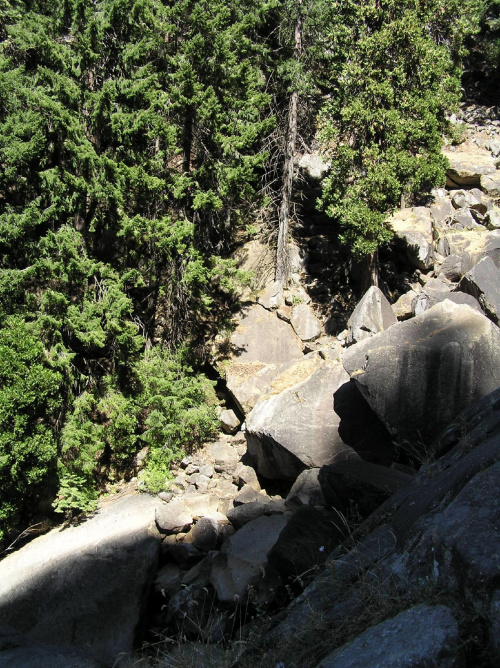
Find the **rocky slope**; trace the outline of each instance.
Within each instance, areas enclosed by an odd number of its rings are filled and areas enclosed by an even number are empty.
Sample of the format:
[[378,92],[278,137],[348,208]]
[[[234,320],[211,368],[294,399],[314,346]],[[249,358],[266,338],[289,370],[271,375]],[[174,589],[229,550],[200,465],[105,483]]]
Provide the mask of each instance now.
[[[225,379],[229,405],[220,417],[225,434],[182,462],[168,491],[154,498],[134,493],[109,502],[83,524],[38,538],[0,563],[0,666],[222,665],[255,666],[487,666],[500,660],[499,576],[500,340],[499,262],[500,246],[499,123],[486,109],[472,108],[463,112],[469,124],[465,143],[445,149],[450,161],[447,189],[437,190],[427,205],[400,210],[390,220],[396,235],[379,289],[371,288],[352,311],[346,328],[327,282],[334,277],[317,269],[330,249],[322,218],[306,221],[292,251],[292,285],[284,291],[272,281],[268,248],[255,239],[240,251],[241,268],[254,270],[255,284],[242,295],[243,306],[234,330],[214,341],[214,358]],[[312,188],[320,171],[314,159],[300,161]],[[150,649],[130,654],[147,626]],[[173,646],[166,638],[189,640]]]

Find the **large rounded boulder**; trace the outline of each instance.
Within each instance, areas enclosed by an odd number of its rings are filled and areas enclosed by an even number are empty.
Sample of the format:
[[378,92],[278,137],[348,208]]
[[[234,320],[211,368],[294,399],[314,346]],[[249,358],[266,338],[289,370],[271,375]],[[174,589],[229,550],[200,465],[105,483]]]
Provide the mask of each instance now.
[[345,368],[375,412],[399,442],[408,442],[417,448],[428,447],[450,421],[475,401],[500,385],[500,329],[486,317],[467,305],[461,305],[445,300],[411,320],[399,323],[391,328],[353,346],[344,353],[343,360]]

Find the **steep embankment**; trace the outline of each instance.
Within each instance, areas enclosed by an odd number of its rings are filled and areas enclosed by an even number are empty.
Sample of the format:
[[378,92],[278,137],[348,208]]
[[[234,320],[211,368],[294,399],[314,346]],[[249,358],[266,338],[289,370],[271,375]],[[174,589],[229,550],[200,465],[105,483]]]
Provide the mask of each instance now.
[[[306,221],[293,253],[292,285],[285,292],[271,280],[265,246],[254,240],[241,251],[242,268],[258,267],[255,285],[242,295],[243,306],[234,330],[214,341],[214,359],[225,377],[229,403],[220,420],[227,433],[181,462],[169,491],[152,498],[134,495],[103,508],[83,525],[41,537],[0,563],[2,619],[14,628],[2,627],[0,665],[29,666],[34,654],[40,666],[110,666],[119,652],[129,652],[145,624],[154,643],[143,653],[120,659],[118,664],[263,667],[428,666],[492,666],[499,657],[499,546],[500,510],[497,493],[500,453],[500,344],[498,294],[500,238],[497,124],[476,108],[487,119],[472,126],[466,144],[449,150],[451,164],[448,188],[436,191],[429,205],[402,210],[391,219],[396,236],[382,271],[382,289],[370,288],[351,315],[346,329],[328,314],[328,289],[317,290],[321,273],[314,274],[314,303],[309,294],[311,257],[327,246],[325,221]],[[133,513],[127,529],[122,503]]]

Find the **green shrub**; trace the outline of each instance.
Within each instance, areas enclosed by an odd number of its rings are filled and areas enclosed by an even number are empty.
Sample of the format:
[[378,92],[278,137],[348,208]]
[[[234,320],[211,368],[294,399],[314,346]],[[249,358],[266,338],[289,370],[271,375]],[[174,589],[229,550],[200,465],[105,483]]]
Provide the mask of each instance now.
[[216,409],[217,401],[212,383],[202,374],[193,374],[192,369],[183,363],[181,354],[174,355],[164,350],[154,349],[146,352],[143,359],[136,366],[137,376],[142,388],[137,401],[145,416],[142,440],[151,447],[145,470],[141,476],[147,488],[155,492],[165,487],[171,462],[182,457],[184,452],[214,435],[218,429]]
[[22,516],[23,508],[36,504],[37,494],[55,466],[57,454],[57,445],[53,430],[62,402],[61,388],[63,377],[61,373],[53,368],[39,339],[36,325],[17,317],[9,317],[0,330],[0,539]]
[[107,383],[100,389],[93,392],[83,392],[76,400],[61,433],[60,476],[60,487],[54,507],[57,511],[72,509],[85,511],[93,508],[97,493],[96,489],[103,481],[120,475],[137,450],[138,436],[138,410],[134,399],[128,397]]
[[54,509],[58,512],[72,511],[76,510],[91,511],[97,507],[97,491],[89,486],[86,478],[70,473],[66,470],[61,470],[60,487],[56,499],[53,504]]
[[145,488],[153,493],[165,489],[172,463],[182,457],[185,452],[217,432],[216,399],[212,384],[203,374],[194,374],[191,368],[185,365],[180,354],[175,355],[165,350],[153,349],[145,352],[132,370],[132,382],[127,394],[107,380],[92,391],[86,391],[77,397],[61,432],[60,487],[54,507],[57,511],[78,510],[83,511],[92,509],[95,503],[96,491],[104,482],[121,477],[131,470],[134,455],[146,443],[150,448],[146,466],[141,476]]

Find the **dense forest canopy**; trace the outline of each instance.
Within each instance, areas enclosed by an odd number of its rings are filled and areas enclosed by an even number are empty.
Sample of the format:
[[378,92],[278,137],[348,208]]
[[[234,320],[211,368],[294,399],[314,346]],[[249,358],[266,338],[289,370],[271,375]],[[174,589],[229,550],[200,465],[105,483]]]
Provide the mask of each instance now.
[[460,75],[468,52],[470,69],[483,69],[487,81],[495,80],[499,52],[498,1],[412,0],[342,0],[229,0],[0,0],[0,538],[26,519],[25,513],[52,502],[58,511],[91,508],[103,483],[128,474],[135,454],[146,445],[150,447],[144,484],[153,491],[163,488],[171,462],[185,447],[209,437],[216,429],[216,399],[212,384],[191,366],[203,358],[203,344],[228,318],[240,275],[229,255],[235,244],[259,224],[267,226],[275,243],[288,237],[290,179],[298,143],[318,138],[331,165],[319,204],[343,230],[343,240],[356,256],[371,256],[389,237],[385,215],[400,201],[443,180],[445,165],[439,150],[449,114],[460,101]]

